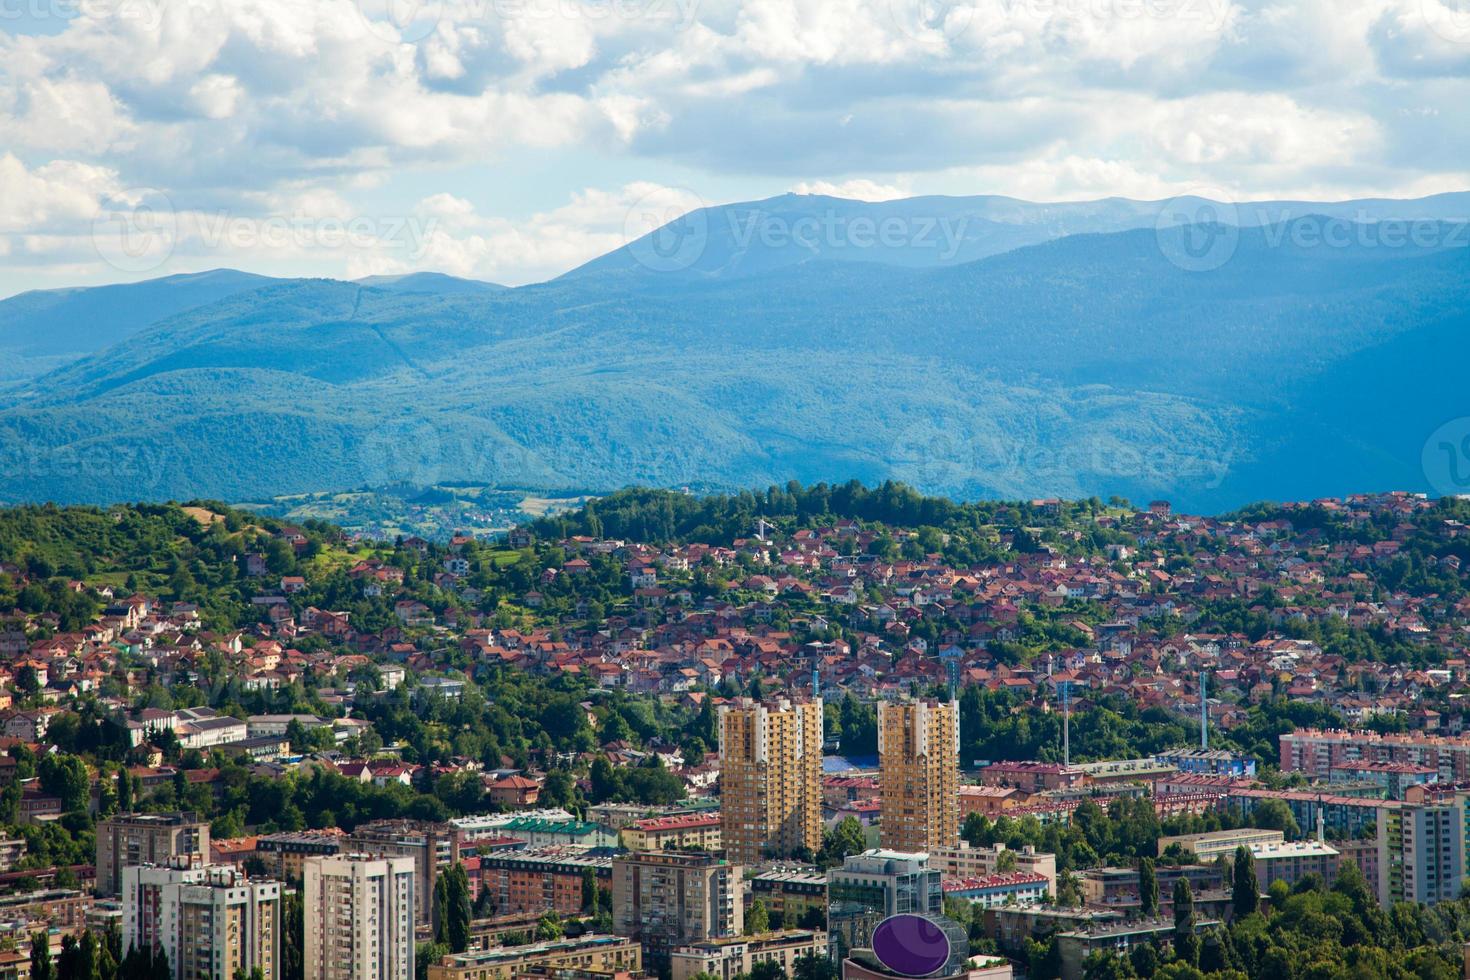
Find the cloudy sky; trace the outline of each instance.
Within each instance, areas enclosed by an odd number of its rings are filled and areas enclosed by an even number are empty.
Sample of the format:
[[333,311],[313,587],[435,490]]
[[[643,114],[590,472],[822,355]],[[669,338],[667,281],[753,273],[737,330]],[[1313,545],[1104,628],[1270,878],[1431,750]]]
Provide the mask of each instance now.
[[1159,199],[1186,192],[1239,198],[1416,196],[1470,187],[1470,0],[956,0],[262,0],[0,0],[0,295],[43,286],[106,282],[229,265],[272,274],[353,276],[431,269],[515,284],[549,277],[620,244],[650,214],[802,190],[858,197],[998,193],[1042,201],[1119,196]]

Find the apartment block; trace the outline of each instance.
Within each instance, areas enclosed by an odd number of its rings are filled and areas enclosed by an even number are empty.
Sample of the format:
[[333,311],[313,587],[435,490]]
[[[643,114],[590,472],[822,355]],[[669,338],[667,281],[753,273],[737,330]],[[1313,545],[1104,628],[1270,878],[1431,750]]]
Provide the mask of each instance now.
[[1057,875],[1055,855],[1038,851],[1029,844],[1016,851],[999,843],[990,847],[974,847],[962,840],[954,847],[937,848],[929,852],[930,865],[940,871],[945,878],[967,879],[986,878],[1009,871],[1041,876],[1046,881],[1046,891],[1055,896]]
[[795,976],[794,966],[799,958],[810,955],[827,958],[828,942],[825,932],[805,930],[786,930],[745,937],[711,940],[680,947],[671,954],[671,980],[689,980],[699,974],[711,975],[721,980],[733,980],[738,975],[749,975],[757,964],[768,962],[776,964],[784,976]]
[[675,947],[697,941],[741,935],[744,929],[742,868],[709,853],[633,852],[612,859],[612,883],[614,932],[640,939],[651,953],[666,955]]
[[768,858],[788,856],[803,847],[814,853],[822,847],[821,770],[823,715],[821,700],[794,702],[784,699],[761,702],[742,699],[720,707],[719,726],[722,843],[731,861],[749,865]]
[[447,823],[405,819],[374,821],[358,826],[347,840],[342,850],[384,858],[406,857],[413,861],[415,874],[416,920],[423,924],[431,921],[433,889],[439,872],[460,861],[462,836],[456,827]]
[[1177,845],[1184,853],[1192,854],[1202,862],[1210,862],[1220,857],[1233,858],[1237,848],[1244,846],[1248,848],[1260,845],[1278,844],[1284,842],[1284,832],[1277,830],[1267,830],[1252,828],[1242,828],[1230,830],[1162,837],[1157,841],[1157,854],[1163,856],[1172,846]]
[[754,876],[748,882],[748,891],[745,897],[748,911],[755,901],[761,901],[771,914],[780,913],[786,926],[794,926],[813,908],[825,913],[827,905],[827,880],[825,875],[808,870],[776,868]]
[[428,967],[428,980],[511,980],[535,971],[589,973],[609,975],[620,972],[637,974],[642,968],[641,948],[637,942],[620,936],[588,934],[583,936],[512,947],[496,947],[484,950],[451,955]]
[[234,867],[204,866],[177,868],[151,866],[126,866],[122,872],[122,945],[124,949],[158,947],[164,951],[175,980],[204,980],[260,970],[266,980],[277,978],[280,925],[280,883],[263,879],[248,879]]
[[496,910],[502,914],[553,910],[563,915],[576,915],[582,911],[582,887],[584,874],[590,870],[601,884],[607,884],[611,875],[611,858],[549,850],[541,853],[512,851],[499,854],[484,855],[479,858],[481,889],[491,892]]
[[957,845],[959,834],[959,724],[957,704],[927,699],[880,704],[878,709],[881,812],[880,840],[884,849],[919,853]]
[[692,813],[646,818],[635,821],[621,831],[623,845],[630,850],[718,850],[722,848],[722,818],[720,813]]
[[204,865],[208,863],[210,851],[209,825],[190,811],[164,814],[116,814],[98,823],[96,831],[96,886],[99,897],[110,897],[119,894],[124,867],[144,865]]
[[1249,849],[1254,859],[1258,883],[1263,892],[1273,881],[1281,880],[1291,887],[1309,874],[1319,875],[1329,887],[1336,881],[1339,867],[1340,853],[1335,847],[1315,840],[1292,841],[1251,845]]
[[1441,801],[1407,804],[1394,808],[1383,807],[1377,830],[1378,898],[1385,906],[1398,901],[1431,903],[1459,898],[1466,869],[1466,807],[1464,797],[1453,797]]
[[413,980],[415,973],[415,946],[416,870],[412,857],[377,858],[359,853],[309,858],[303,866],[304,952],[304,980]]
[[346,834],[339,829],[332,829],[286,832],[259,836],[256,840],[256,854],[272,875],[284,881],[301,881],[304,862],[309,858],[335,855],[343,850]]
[[1318,780],[1329,780],[1333,768],[1347,768],[1360,762],[1401,763],[1432,770],[1438,783],[1459,784],[1470,782],[1470,736],[1440,736],[1417,732],[1397,734],[1381,734],[1370,731],[1299,729],[1279,737],[1280,766],[1283,772],[1303,772]]

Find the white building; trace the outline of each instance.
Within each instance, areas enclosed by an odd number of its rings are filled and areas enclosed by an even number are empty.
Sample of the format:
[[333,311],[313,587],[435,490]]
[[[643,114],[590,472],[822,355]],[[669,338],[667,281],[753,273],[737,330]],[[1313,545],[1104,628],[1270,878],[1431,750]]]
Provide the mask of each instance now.
[[248,974],[258,967],[266,980],[277,978],[280,925],[280,883],[271,880],[248,879],[235,868],[223,866],[167,867],[147,865],[125,867],[122,872],[122,949],[159,947],[166,953],[173,977],[184,980],[200,977],[232,977],[238,970]]
[[303,906],[305,922],[304,980],[414,980],[415,864],[413,858],[375,858],[358,853],[306,859],[303,865]]

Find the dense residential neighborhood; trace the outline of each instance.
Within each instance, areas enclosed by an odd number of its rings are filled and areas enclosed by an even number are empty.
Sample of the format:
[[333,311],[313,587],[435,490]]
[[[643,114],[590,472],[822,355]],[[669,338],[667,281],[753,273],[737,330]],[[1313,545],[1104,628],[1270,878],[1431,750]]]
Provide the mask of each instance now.
[[[1470,853],[1470,742],[1463,703],[1470,643],[1470,503],[1403,493],[1363,495],[1202,517],[1112,500],[962,504],[848,484],[709,498],[628,490],[494,536],[370,540],[315,521],[297,525],[212,504],[0,510],[1,889],[0,975],[57,976],[504,978],[569,974],[690,978],[884,976],[873,952],[875,926],[898,907],[920,910],[964,938],[942,976],[1314,975],[1307,968],[1456,975]],[[403,928],[373,953],[316,926],[365,917]],[[229,929],[214,908],[239,911]]]

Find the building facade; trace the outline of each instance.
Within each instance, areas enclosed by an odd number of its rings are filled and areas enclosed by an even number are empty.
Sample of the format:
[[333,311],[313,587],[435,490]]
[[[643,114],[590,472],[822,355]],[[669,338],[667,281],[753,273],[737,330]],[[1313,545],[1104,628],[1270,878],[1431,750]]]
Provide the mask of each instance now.
[[164,814],[116,814],[98,823],[96,833],[97,892],[100,897],[119,895],[124,867],[145,865],[204,865],[208,863],[210,851],[209,825],[190,811]]
[[361,853],[309,858],[303,866],[304,954],[304,980],[413,980],[415,973],[415,949],[416,869],[412,857],[375,858]]
[[1459,898],[1466,869],[1466,808],[1464,798],[1458,797],[1439,802],[1407,804],[1394,808],[1383,808],[1377,830],[1378,898],[1384,906],[1399,901],[1431,903]]
[[742,868],[709,853],[634,852],[612,858],[612,884],[614,933],[641,939],[647,949],[655,955],[666,955],[678,946],[699,941],[740,935],[744,929]]
[[722,848],[722,816],[717,813],[693,813],[647,818],[635,821],[621,831],[623,845],[630,850],[718,850]]
[[428,980],[507,980],[536,971],[576,971],[611,975],[620,972],[638,974],[642,965],[641,948],[637,942],[620,936],[589,934],[583,936],[510,947],[495,947],[480,951],[450,955],[428,968]]
[[271,880],[249,879],[234,868],[214,866],[177,867],[127,866],[122,870],[122,949],[157,947],[165,951],[174,980],[207,980],[260,970],[265,980],[277,978],[280,925],[280,883]]
[[1341,854],[1335,847],[1315,840],[1292,841],[1252,845],[1249,849],[1253,857],[1258,882],[1262,892],[1278,879],[1293,887],[1308,874],[1318,874],[1329,887],[1336,882]]
[[942,874],[937,868],[931,868],[926,854],[875,849],[845,858],[843,867],[828,870],[828,908],[829,944],[834,958],[840,961],[854,948],[869,947],[873,930],[884,918],[903,913],[941,915],[943,910]]
[[960,841],[956,847],[936,849],[930,852],[930,865],[938,869],[945,878],[985,878],[1012,870],[1040,876],[1046,880],[1046,891],[1055,897],[1057,872],[1055,854],[1037,851],[1034,846],[1026,845],[1019,849],[1008,849],[1004,844],[998,843],[990,847],[974,847],[965,841]]
[[500,854],[483,855],[479,858],[481,888],[490,893],[497,914],[555,911],[563,915],[575,915],[583,911],[582,885],[585,873],[590,870],[601,884],[607,884],[611,875],[611,858],[581,854],[539,853],[510,851]]
[[731,980],[740,974],[749,975],[758,963],[774,962],[785,976],[794,976],[796,959],[810,955],[826,957],[829,948],[825,932],[806,930],[785,930],[753,936],[711,940],[679,947],[671,956],[671,980],[689,980],[699,974],[711,975],[721,980]]
[[361,825],[349,836],[343,850],[383,858],[405,857],[413,861],[415,876],[416,920],[421,923],[430,922],[432,914],[432,894],[439,872],[460,861],[461,834],[452,824],[429,821],[401,819],[374,821]]
[[720,707],[719,732],[722,843],[731,861],[749,865],[768,858],[788,856],[802,847],[816,853],[822,845],[821,794],[821,771],[823,712],[821,701],[794,702],[784,699],[763,702],[741,699]]
[[304,862],[309,858],[335,855],[342,850],[346,836],[341,830],[332,829],[280,833],[260,836],[256,840],[256,856],[261,860],[272,875],[283,881],[301,881]]
[[1365,731],[1300,729],[1279,737],[1280,767],[1283,772],[1303,772],[1318,780],[1329,780],[1333,768],[1364,762],[1402,763],[1433,770],[1439,783],[1460,784],[1470,782],[1470,736],[1441,736],[1418,732],[1387,734]]
[[923,853],[936,848],[956,846],[959,833],[959,722],[957,705],[928,699],[880,704],[878,710],[881,813],[880,838],[884,849]]

